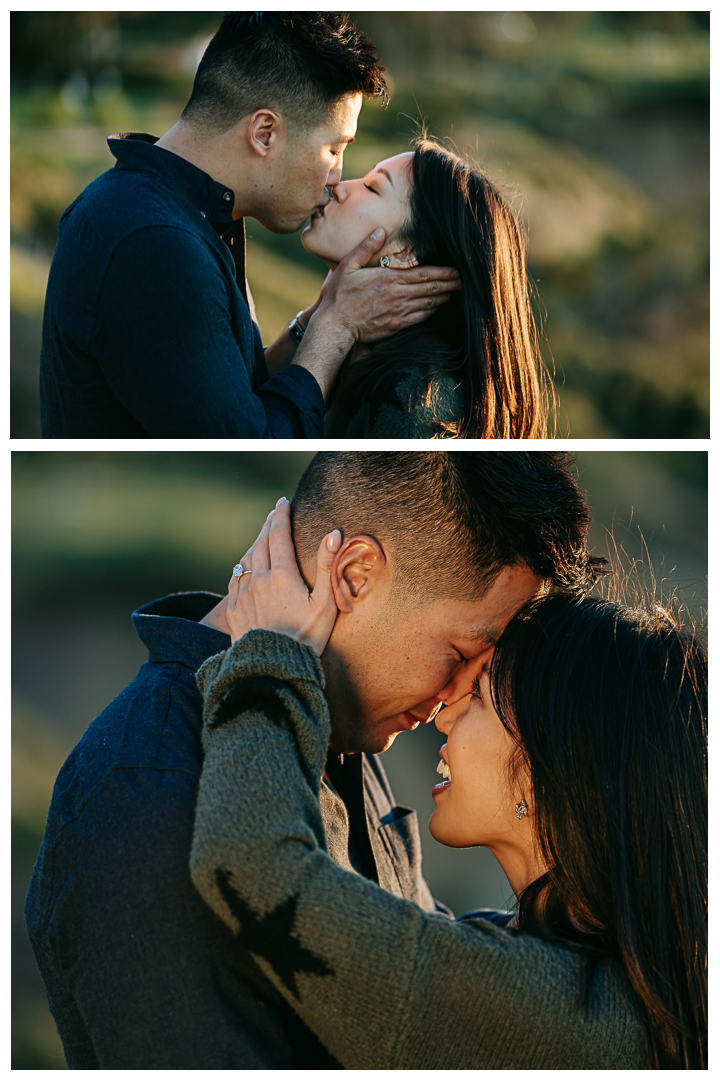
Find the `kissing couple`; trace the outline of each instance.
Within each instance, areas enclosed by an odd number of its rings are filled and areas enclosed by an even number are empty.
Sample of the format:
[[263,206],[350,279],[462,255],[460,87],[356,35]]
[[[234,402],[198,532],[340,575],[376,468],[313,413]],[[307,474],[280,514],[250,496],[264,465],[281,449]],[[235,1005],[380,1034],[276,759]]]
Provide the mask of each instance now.
[[[706,1067],[707,846],[706,655],[700,640],[658,605],[630,609],[587,594],[604,563],[587,552],[588,507],[561,452],[320,453],[312,459],[290,504],[282,499],[231,576],[227,597],[185,593],[149,603],[133,617],[150,657],[135,679],[92,724],[60,772],[26,906],[27,927],[71,1069],[275,1069],[617,1069]],[[444,734],[430,833],[449,847],[487,846],[496,854],[518,900],[516,912],[476,910],[455,918],[423,881],[416,813],[396,804],[379,758],[398,733],[433,721]]]
[[[40,379],[44,438],[540,438],[546,435],[552,388],[538,348],[528,289],[524,235],[508,203],[486,175],[435,141],[422,136],[411,151],[377,161],[365,176],[341,182],[344,150],[354,141],[363,97],[388,97],[376,46],[339,12],[233,12],[225,16],[198,67],[191,98],[177,123],[160,138],[132,131],[107,139],[117,164],[88,186],[63,213],[46,293]],[[318,299],[297,315],[273,343],[263,348],[245,272],[245,217],[276,233],[296,233],[309,218],[301,243],[330,270]]]

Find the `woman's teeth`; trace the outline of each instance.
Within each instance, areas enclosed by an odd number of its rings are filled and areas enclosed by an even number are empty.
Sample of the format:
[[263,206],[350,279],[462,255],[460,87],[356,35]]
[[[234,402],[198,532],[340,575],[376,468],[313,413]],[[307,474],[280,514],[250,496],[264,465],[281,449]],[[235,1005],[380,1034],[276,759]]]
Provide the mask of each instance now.
[[447,763],[443,759],[438,763],[437,770],[438,774],[442,775],[445,780],[451,781],[451,773],[450,768]]

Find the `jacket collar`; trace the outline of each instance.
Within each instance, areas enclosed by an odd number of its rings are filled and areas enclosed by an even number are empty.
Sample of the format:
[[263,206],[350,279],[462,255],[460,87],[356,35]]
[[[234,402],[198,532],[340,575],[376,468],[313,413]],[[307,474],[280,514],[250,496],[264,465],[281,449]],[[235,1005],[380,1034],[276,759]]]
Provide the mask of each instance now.
[[111,135],[107,140],[110,151],[117,160],[116,168],[147,173],[162,179],[174,190],[199,208],[220,235],[228,231],[233,223],[232,211],[235,197],[231,189],[217,182],[208,174],[177,154],[155,145],[158,140],[155,136],[138,132],[127,132]]
[[194,671],[209,657],[230,647],[230,636],[199,622],[215,605],[221,596],[203,592],[190,592],[170,595],[142,606],[131,617],[139,637],[148,650],[150,663],[179,662]]

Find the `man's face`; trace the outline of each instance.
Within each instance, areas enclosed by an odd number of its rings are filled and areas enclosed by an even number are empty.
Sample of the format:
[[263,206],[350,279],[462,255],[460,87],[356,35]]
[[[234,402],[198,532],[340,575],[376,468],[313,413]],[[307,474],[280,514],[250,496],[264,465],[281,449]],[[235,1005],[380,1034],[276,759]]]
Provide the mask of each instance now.
[[296,232],[316,210],[329,202],[330,196],[326,188],[337,184],[341,180],[344,152],[348,144],[354,140],[362,101],[362,93],[347,94],[337,104],[327,120],[319,127],[306,132],[289,132],[280,154],[273,161],[273,172],[267,178],[267,194],[258,220],[276,234]]
[[470,692],[475,677],[490,659],[495,644],[514,612],[539,592],[543,582],[526,567],[504,568],[484,597],[474,601],[448,599],[413,608],[398,598],[387,600],[379,610],[362,612],[357,618],[340,616],[323,659],[332,728],[331,745],[338,752],[382,752],[390,746],[397,734],[426,721],[441,702],[454,702]]

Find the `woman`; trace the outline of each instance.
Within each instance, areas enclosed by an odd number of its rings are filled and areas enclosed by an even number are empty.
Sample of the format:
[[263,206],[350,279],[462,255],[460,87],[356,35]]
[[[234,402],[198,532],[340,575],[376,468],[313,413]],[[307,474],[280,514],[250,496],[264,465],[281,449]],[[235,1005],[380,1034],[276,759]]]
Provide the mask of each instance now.
[[328,742],[329,722],[319,661],[336,616],[328,572],[341,538],[333,532],[320,547],[316,585],[310,597],[288,556],[289,515],[284,505],[270,517],[252,551],[252,571],[231,581],[227,610],[234,646],[203,664],[197,678],[205,699],[205,768],[200,788],[191,866],[194,882],[209,905],[244,939],[280,992],[346,1068],[706,1068],[706,655],[698,640],[677,628],[664,610],[632,611],[606,601],[562,594],[537,600],[512,620],[472,695],[443,709],[436,722],[449,737],[440,752],[447,780],[435,788],[431,833],[450,846],[487,845],[495,852],[520,900],[514,927],[475,917],[454,921],[425,911],[336,866],[326,853],[318,795]]
[[414,150],[379,162],[363,179],[342,182],[333,189],[333,201],[314,214],[302,236],[303,246],[333,269],[378,225],[385,229],[387,240],[370,265],[395,266],[430,264],[454,266],[460,273],[464,288],[427,320],[373,346],[356,346],[341,369],[327,413],[325,433],[328,438],[447,437],[476,438],[537,438],[546,436],[550,385],[538,349],[527,280],[524,239],[511,209],[488,178],[437,143],[421,137]]

